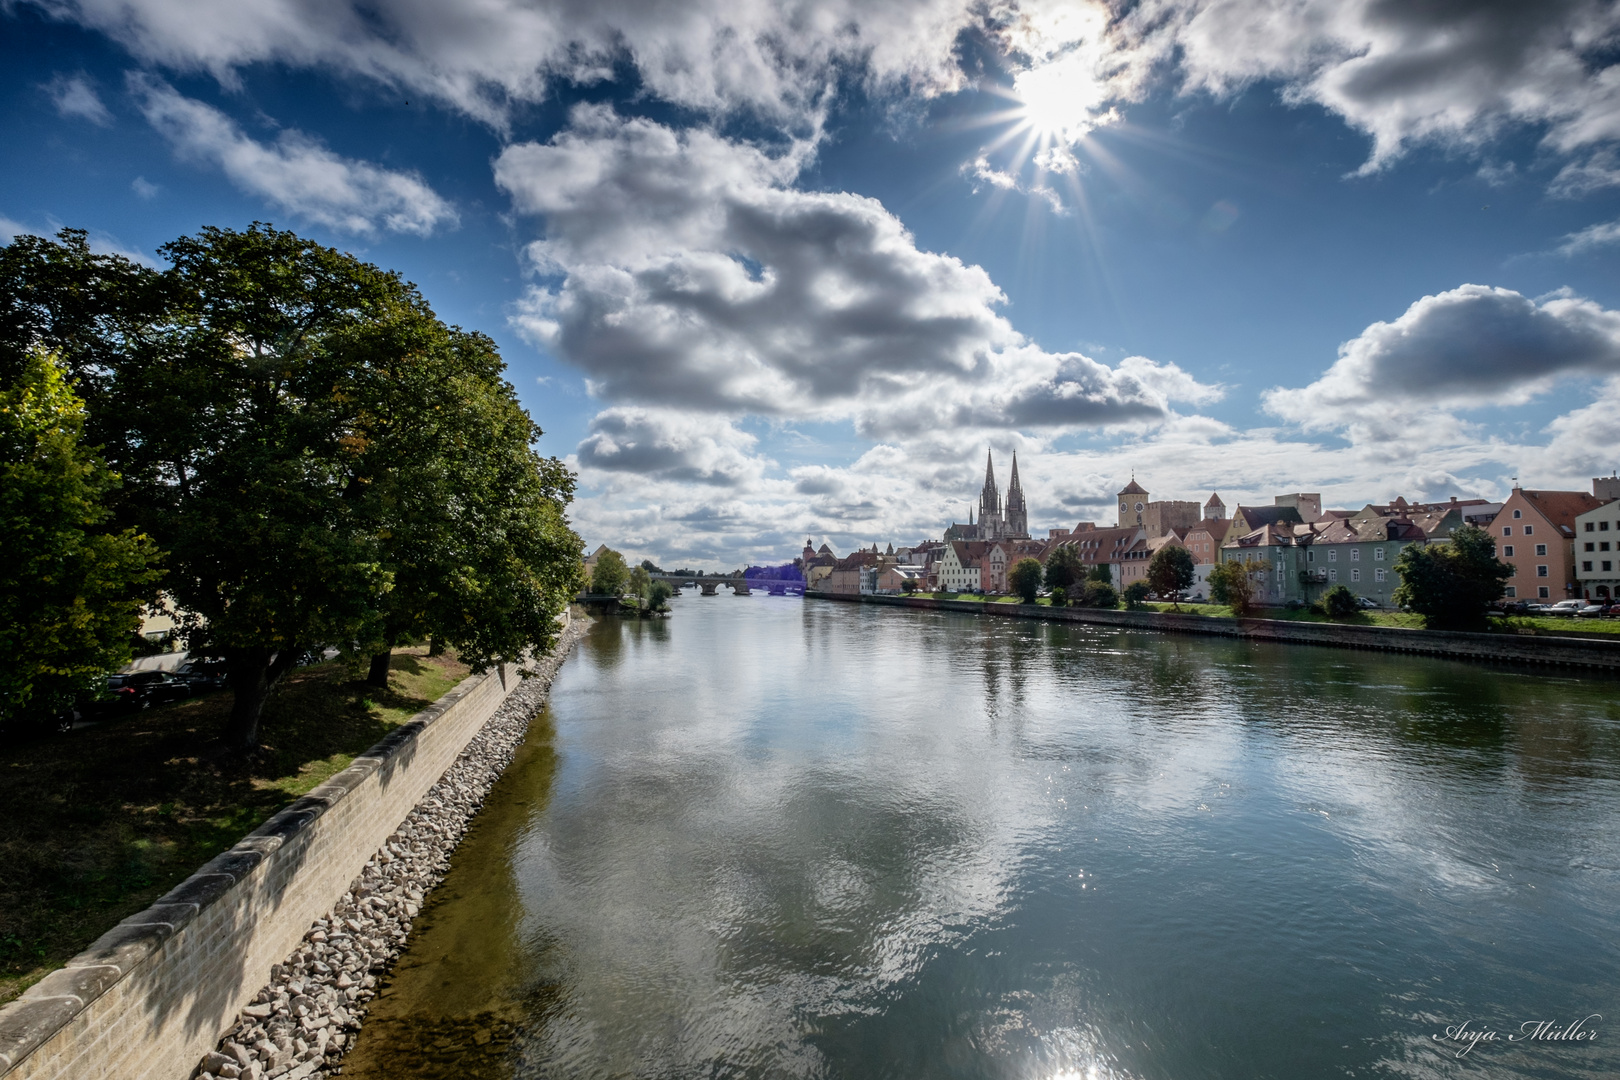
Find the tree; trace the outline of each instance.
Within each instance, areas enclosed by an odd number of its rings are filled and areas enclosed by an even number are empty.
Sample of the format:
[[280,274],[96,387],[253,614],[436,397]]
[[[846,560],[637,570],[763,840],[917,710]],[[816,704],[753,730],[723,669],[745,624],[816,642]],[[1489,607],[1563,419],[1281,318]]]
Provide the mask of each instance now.
[[596,595],[617,596],[623,594],[628,576],[628,569],[622,555],[609,548],[598,557],[591,578],[591,592]]
[[663,612],[669,610],[668,602],[673,595],[673,590],[669,584],[661,580],[652,582],[648,589],[647,602],[647,609],[652,612]]
[[94,429],[125,483],[115,507],[121,521],[146,531],[166,554],[166,587],[183,613],[182,627],[192,650],[223,656],[235,700],[224,740],[238,750],[256,747],[259,719],[270,692],[305,650],[330,643],[354,655],[386,651],[399,634],[425,631],[456,645],[475,670],[547,646],[578,577],[578,544],[563,516],[573,481],[560,463],[539,460],[531,445],[538,433],[499,374],[503,366],[490,341],[442,326],[415,288],[396,275],[267,225],[240,232],[209,228],[158,249],[173,265],[162,273],[89,252],[82,233],[12,244],[0,260],[0,366],[24,338],[55,347],[84,385]]
[[6,552],[0,576],[0,716],[44,717],[69,707],[75,697],[93,691],[106,674],[128,662],[143,603],[155,598],[158,552],[150,539],[132,529],[112,530],[104,499],[120,482],[97,455],[81,443],[86,413],[55,358],[35,349],[0,386],[0,550]]
[[1138,580],[1125,587],[1122,595],[1128,609],[1135,610],[1142,608],[1150,592],[1150,588],[1146,581]]
[[1112,585],[1111,565],[1106,563],[1096,563],[1091,568],[1087,576],[1086,581]]
[[1355,595],[1344,584],[1338,584],[1327,590],[1320,602],[1322,612],[1331,618],[1342,619],[1359,613],[1360,606]]
[[638,607],[645,603],[651,583],[650,575],[643,565],[638,565],[629,574],[628,593],[636,598]]
[[1062,607],[1066,605],[1068,598],[1067,590],[1061,586],[1049,588],[1049,593],[1050,605],[1053,607]]
[[918,588],[918,584],[915,578],[908,578],[903,580],[901,586],[902,592],[908,595],[915,593]]
[[1040,562],[1032,557],[1021,558],[1008,573],[1009,584],[1025,603],[1034,603],[1041,585],[1044,571]]
[[1086,567],[1078,550],[1070,544],[1063,544],[1054,549],[1048,557],[1045,569],[1045,583],[1048,589],[1069,589],[1078,582],[1083,581],[1086,575]]
[[1434,628],[1483,626],[1489,605],[1505,594],[1505,582],[1512,574],[1512,568],[1495,557],[1495,541],[1482,529],[1466,524],[1453,532],[1448,544],[1406,545],[1394,565],[1402,581],[1393,594],[1394,602],[1424,616],[1425,624]]
[[1147,581],[1153,591],[1163,598],[1170,597],[1179,612],[1179,594],[1192,586],[1196,578],[1196,569],[1191,553],[1185,547],[1167,543],[1157,551],[1150,561],[1147,573]]
[[1254,601],[1254,582],[1247,564],[1236,561],[1223,561],[1212,568],[1209,578],[1211,600],[1218,604],[1228,604],[1238,616],[1247,615],[1252,609]]
[[1107,582],[1087,580],[1077,601],[1080,606],[1112,610],[1118,607],[1119,597],[1117,591]]

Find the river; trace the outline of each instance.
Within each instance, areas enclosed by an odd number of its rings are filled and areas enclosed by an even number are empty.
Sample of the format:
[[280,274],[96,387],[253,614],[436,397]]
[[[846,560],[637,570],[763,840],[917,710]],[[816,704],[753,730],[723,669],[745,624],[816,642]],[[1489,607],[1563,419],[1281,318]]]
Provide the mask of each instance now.
[[969,1078],[1020,1080],[1367,1077],[1620,1077],[1620,682],[1608,677],[1484,667],[1429,659],[767,597],[687,596],[667,621],[600,621],[562,668],[550,702],[433,896],[343,1071],[350,1077]]

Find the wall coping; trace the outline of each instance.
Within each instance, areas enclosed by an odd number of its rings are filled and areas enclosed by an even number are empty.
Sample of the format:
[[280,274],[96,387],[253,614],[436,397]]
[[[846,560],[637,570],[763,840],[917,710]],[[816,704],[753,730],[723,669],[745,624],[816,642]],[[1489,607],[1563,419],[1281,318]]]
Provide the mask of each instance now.
[[0,1010],[0,1078],[9,1073],[121,981],[131,976],[174,936],[226,896],[272,854],[312,829],[315,823],[373,774],[387,771],[411,755],[423,733],[455,705],[493,678],[516,685],[519,665],[507,664],[465,679],[357,757],[350,766],[281,809],[230,848],[210,860],[148,908],[130,916]]
[[1188,613],[1059,608],[1013,603],[949,600],[873,594],[839,594],[820,592],[805,595],[840,601],[984,615],[1086,623],[1173,633],[1186,633],[1270,641],[1421,654],[1462,660],[1584,667],[1620,671],[1620,635],[1609,641],[1586,636],[1518,635],[1250,618],[1226,618]]

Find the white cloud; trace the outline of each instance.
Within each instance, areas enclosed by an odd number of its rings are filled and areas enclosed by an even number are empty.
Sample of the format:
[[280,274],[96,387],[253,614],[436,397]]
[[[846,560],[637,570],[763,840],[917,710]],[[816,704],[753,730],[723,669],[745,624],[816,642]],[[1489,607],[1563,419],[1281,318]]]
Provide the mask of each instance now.
[[185,97],[163,82],[132,74],[129,84],[146,119],[171,143],[179,157],[219,166],[236,186],[305,219],[353,233],[370,234],[380,229],[426,236],[440,226],[457,222],[456,211],[415,173],[386,170],[369,163],[341,157],[300,132],[285,130],[273,145],[249,138],[228,116],[206,104]]
[[1544,126],[1549,147],[1565,153],[1620,137],[1620,70],[1609,55],[1620,27],[1620,7],[1597,0],[1500,1],[1470,4],[1392,3],[1371,0],[1168,0],[1142,6],[1132,15],[1141,49],[1158,40],[1160,55],[1177,48],[1185,88],[1226,95],[1262,78],[1282,81],[1291,101],[1319,103],[1374,139],[1367,169],[1379,168],[1419,140],[1478,147],[1507,124]]
[[[1040,198],[1046,202],[1054,214],[1067,217],[1069,213],[1058,193],[1048,186],[1040,183],[1026,186],[1011,172],[995,169],[985,153],[980,153],[974,161],[963,165],[959,170],[963,175],[970,176],[977,182],[972,190],[977,194],[981,189],[979,184],[987,184],[1001,191],[1011,191]],[[1067,161],[1079,164],[1068,151],[1054,147],[1037,156],[1037,168],[1042,171],[1073,171],[1060,167],[1065,163],[1063,158],[1053,156],[1054,152],[1066,155]],[[1047,169],[1048,163],[1060,166],[1056,169]]]
[[1614,149],[1610,148],[1596,152],[1583,161],[1569,163],[1562,168],[1549,187],[1550,193],[1556,196],[1574,198],[1610,187],[1620,186],[1620,157]]
[[1507,289],[1465,284],[1447,292],[1420,299],[1395,321],[1375,323],[1340,348],[1338,361],[1318,380],[1300,389],[1272,389],[1262,396],[1268,412],[1312,430],[1345,430],[1356,443],[1406,448],[1466,441],[1470,434],[1461,412],[1473,408],[1522,404],[1548,391],[1562,379],[1620,373],[1620,313],[1563,292],[1537,301]]
[[1620,242],[1620,220],[1595,224],[1565,237],[1564,242],[1558,249],[1561,254],[1570,255],[1577,254],[1592,248]]
[[81,118],[99,126],[111,126],[114,122],[111,114],[102,102],[88,77],[82,73],[71,76],[58,74],[43,86],[60,116]]
[[1050,354],[1029,343],[997,310],[1005,298],[983,269],[919,248],[901,223],[875,200],[846,193],[802,192],[788,186],[804,162],[803,148],[777,158],[701,129],[679,132],[644,119],[625,119],[602,107],[578,107],[571,126],[548,142],[511,145],[496,161],[496,179],[520,211],[544,216],[546,235],[530,249],[537,269],[554,281],[533,287],[513,319],[528,336],[584,371],[594,394],[611,402],[799,419],[851,419],[868,436],[907,436],[936,426],[1061,428],[1163,420],[1176,400],[1205,400],[1210,392],[1178,369],[1138,358],[1115,370],[1078,354]]
[[772,463],[753,454],[756,439],[721,417],[669,410],[619,406],[602,411],[591,420],[590,433],[576,451],[581,468],[635,473],[654,479],[703,483],[741,490],[751,486]]
[[149,200],[156,197],[160,193],[161,189],[159,185],[150,182],[141,176],[137,176],[131,183],[131,187],[134,193],[143,200]]

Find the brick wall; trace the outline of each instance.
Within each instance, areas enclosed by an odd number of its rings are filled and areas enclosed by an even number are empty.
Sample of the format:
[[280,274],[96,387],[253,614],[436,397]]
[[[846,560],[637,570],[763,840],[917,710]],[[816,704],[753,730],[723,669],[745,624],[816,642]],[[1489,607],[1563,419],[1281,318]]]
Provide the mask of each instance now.
[[313,920],[328,911],[379,848],[519,682],[517,665],[470,677],[334,777],[284,809],[146,910],[128,919],[0,1011],[0,1075],[9,1080],[178,1080],[187,1077],[268,977],[269,968],[293,951]]

